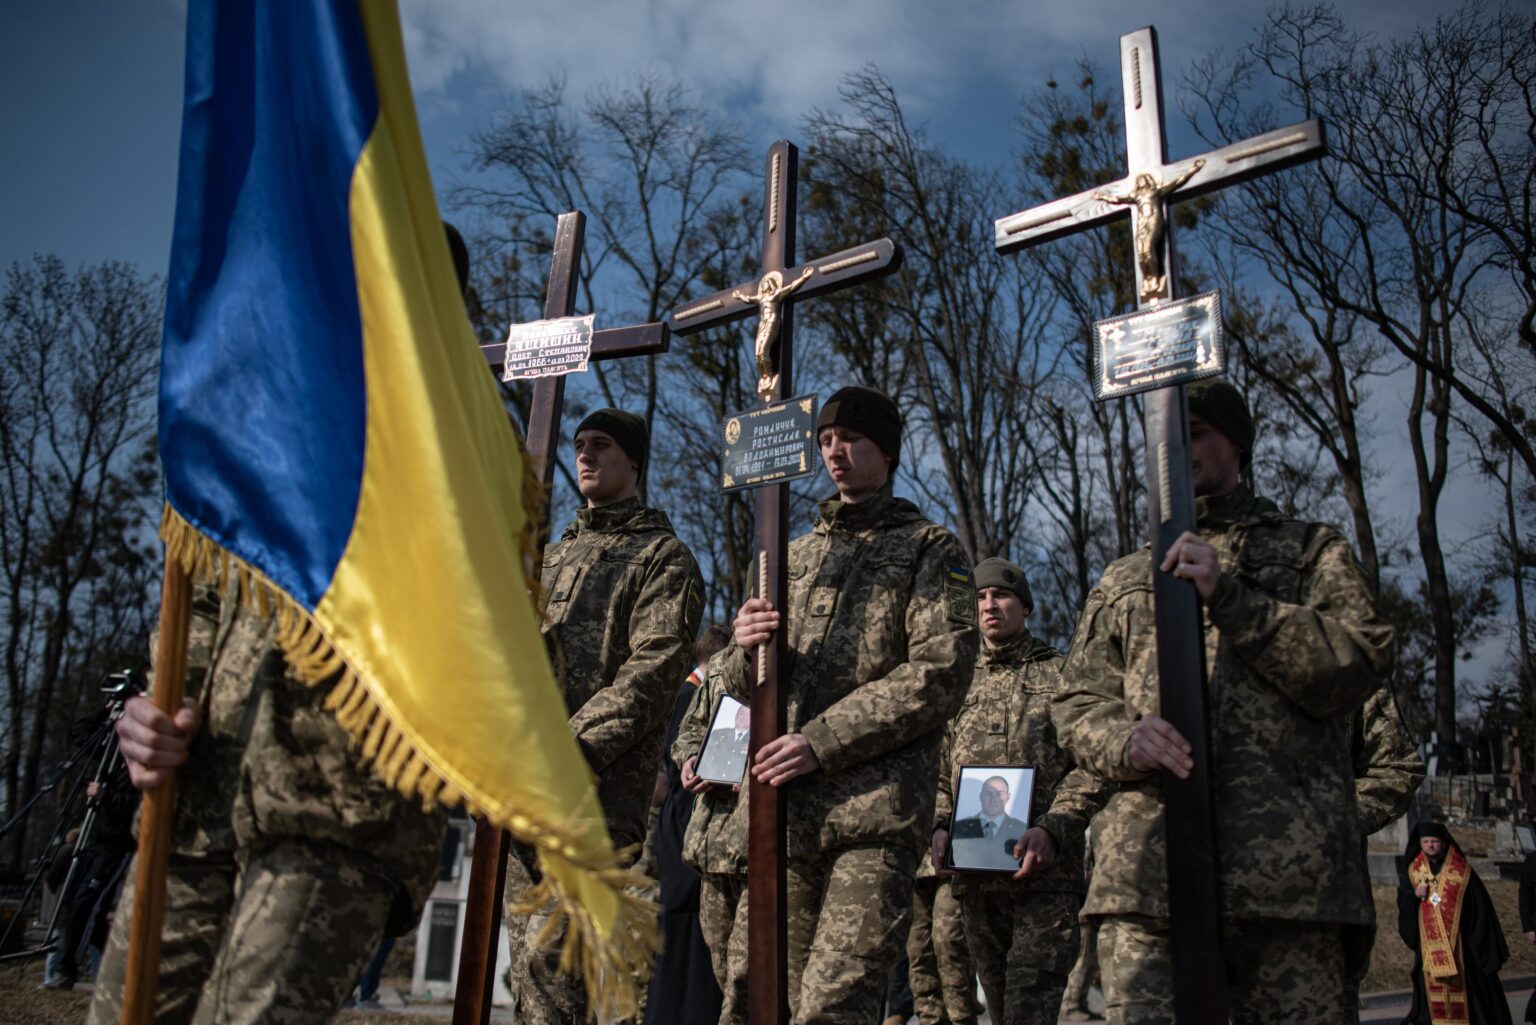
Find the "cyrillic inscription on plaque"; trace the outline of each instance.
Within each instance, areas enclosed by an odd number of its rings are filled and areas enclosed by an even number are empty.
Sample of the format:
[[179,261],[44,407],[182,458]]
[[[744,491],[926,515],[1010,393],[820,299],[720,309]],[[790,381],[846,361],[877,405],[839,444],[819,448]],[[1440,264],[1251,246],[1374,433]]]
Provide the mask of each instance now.
[[1094,395],[1101,401],[1223,374],[1226,366],[1220,293],[1212,291],[1095,323]]
[[584,316],[557,318],[513,325],[509,328],[502,381],[555,376],[585,371],[590,359],[595,313]]

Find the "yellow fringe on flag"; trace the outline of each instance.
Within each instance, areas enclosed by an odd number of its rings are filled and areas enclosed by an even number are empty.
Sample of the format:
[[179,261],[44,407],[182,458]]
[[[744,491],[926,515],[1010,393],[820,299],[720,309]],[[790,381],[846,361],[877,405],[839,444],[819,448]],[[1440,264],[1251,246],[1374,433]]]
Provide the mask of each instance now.
[[[241,605],[265,619],[277,618],[278,644],[294,674],[308,686],[330,686],[323,705],[352,738],[353,747],[376,778],[406,799],[419,801],[424,810],[461,806],[536,850],[541,862],[563,861],[615,895],[619,907],[615,927],[606,937],[583,906],[550,871],[512,910],[522,915],[542,910],[550,919],[537,938],[539,945],[550,946],[566,926],[559,962],[561,971],[581,973],[600,1018],[619,1019],[639,1013],[638,983],[646,978],[659,945],[659,905],[639,894],[650,882],[639,870],[620,867],[620,859],[635,852],[605,852],[600,856],[584,855],[573,832],[555,823],[537,821],[523,813],[497,814],[471,801],[424,757],[374,697],[374,685],[346,661],[308,611],[258,570],[201,533],[166,504],[159,533],[169,553],[196,582],[213,584],[223,593],[233,579]],[[529,516],[521,539],[527,559],[536,546],[538,511],[534,504],[543,487],[527,475],[523,492]],[[529,580],[538,580],[536,561]]]

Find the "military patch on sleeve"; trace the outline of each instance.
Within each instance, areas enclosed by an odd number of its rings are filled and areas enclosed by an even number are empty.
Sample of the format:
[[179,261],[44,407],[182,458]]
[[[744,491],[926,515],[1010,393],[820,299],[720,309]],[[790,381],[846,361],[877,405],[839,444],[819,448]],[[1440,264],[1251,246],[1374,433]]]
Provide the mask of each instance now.
[[965,625],[977,625],[976,598],[970,571],[962,566],[951,566],[947,568],[945,583],[945,593],[948,616],[951,621]]

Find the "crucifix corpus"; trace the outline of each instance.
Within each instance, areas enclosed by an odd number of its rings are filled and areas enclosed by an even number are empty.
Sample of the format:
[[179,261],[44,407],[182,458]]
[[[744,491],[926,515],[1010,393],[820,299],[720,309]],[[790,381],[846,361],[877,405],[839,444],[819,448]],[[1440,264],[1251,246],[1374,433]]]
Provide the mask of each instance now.
[[[664,324],[657,322],[592,331],[592,318],[573,318],[580,261],[584,246],[585,215],[576,210],[558,216],[542,322],[511,327],[507,341],[481,347],[488,364],[508,377],[535,379],[525,442],[535,477],[544,490],[539,538],[540,548],[548,540],[549,490],[553,475],[567,373],[584,371],[590,362],[662,353],[669,349],[670,333]],[[485,1025],[489,1022],[502,914],[502,896],[510,847],[510,835],[477,818],[454,1005],[453,1025]]]
[[1323,156],[1325,149],[1321,122],[1309,120],[1174,163],[1167,162],[1155,29],[1147,27],[1120,37],[1128,174],[1119,181],[996,220],[995,247],[1009,253],[1130,215],[1139,312],[1096,324],[1095,392],[1102,400],[1145,391],[1144,427],[1148,453],[1146,470],[1161,714],[1191,743],[1194,766],[1188,781],[1163,773],[1165,836],[1178,838],[1179,857],[1167,857],[1177,1021],[1184,1025],[1217,1025],[1228,1020],[1224,973],[1208,967],[1220,964],[1220,914],[1205,700],[1206,673],[1201,611],[1195,586],[1158,569],[1169,546],[1186,530],[1196,530],[1185,383],[1224,371],[1219,296],[1212,292],[1176,303],[1169,204]]
[[[793,376],[792,304],[895,272],[900,266],[900,251],[888,238],[862,244],[802,265],[794,265],[798,150],[788,141],[778,140],[768,150],[760,278],[674,308],[666,320],[674,334],[684,335],[758,315],[753,345],[759,405],[725,420],[722,486],[729,491],[757,487],[756,512],[758,594],[780,610],[787,608],[788,480],[813,474],[819,455],[814,439],[815,397],[791,397]],[[785,810],[779,791],[749,776],[748,895],[749,977],[749,1025],[786,1025],[788,1018],[785,873]],[[787,623],[754,653],[757,684],[752,693],[749,757],[785,732],[786,698],[782,669],[787,663]],[[772,453],[763,459],[751,456],[753,440],[759,443],[756,451]]]

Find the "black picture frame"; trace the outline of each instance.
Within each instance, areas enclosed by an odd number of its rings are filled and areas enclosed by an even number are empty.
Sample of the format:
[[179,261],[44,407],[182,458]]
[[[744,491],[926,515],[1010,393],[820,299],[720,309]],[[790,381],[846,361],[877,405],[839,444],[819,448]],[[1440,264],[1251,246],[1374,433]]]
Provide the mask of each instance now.
[[[955,778],[954,807],[945,858],[945,867],[960,872],[995,873],[1015,873],[1021,864],[1011,853],[1031,821],[1036,771],[1033,767],[1018,765],[961,765]],[[998,834],[985,838],[981,791],[994,777],[1000,777],[1007,783],[1009,795],[1004,805]]]

